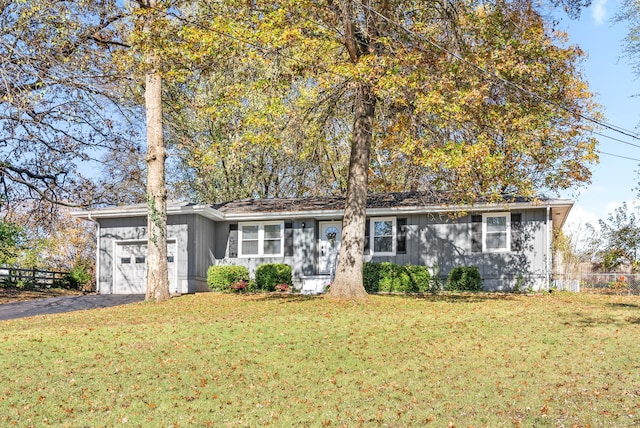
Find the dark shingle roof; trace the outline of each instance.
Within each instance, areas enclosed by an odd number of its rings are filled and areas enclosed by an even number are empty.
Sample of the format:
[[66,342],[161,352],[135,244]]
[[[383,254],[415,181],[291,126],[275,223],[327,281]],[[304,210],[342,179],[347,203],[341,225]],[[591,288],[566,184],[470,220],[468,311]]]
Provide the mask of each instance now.
[[[345,208],[345,198],[336,196],[322,197],[283,198],[265,199],[247,199],[227,202],[211,205],[215,209],[225,214],[234,213],[291,212],[340,210]],[[444,193],[424,192],[412,192],[372,193],[367,196],[367,209],[384,208],[413,207],[445,206],[453,204],[451,197]],[[529,199],[518,197],[506,197],[500,202],[509,203],[530,201]],[[478,200],[477,203],[482,203],[487,201]]]

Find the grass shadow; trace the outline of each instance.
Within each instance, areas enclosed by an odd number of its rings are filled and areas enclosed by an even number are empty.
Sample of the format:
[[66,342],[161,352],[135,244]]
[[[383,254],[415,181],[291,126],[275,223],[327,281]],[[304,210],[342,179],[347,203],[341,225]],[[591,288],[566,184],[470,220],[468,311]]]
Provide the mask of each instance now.
[[[525,295],[523,294],[488,292],[467,292],[469,293],[455,292],[423,293],[412,293],[408,294],[400,293],[386,293],[369,293],[369,296],[374,296],[392,299],[401,299],[422,300],[432,302],[465,303],[476,303],[488,301],[503,300],[507,301],[516,299],[519,296]],[[261,301],[303,302],[320,299],[324,299],[325,295],[319,294],[281,293],[255,293],[256,300]]]
[[[450,292],[443,291],[435,293],[388,293],[384,292],[376,293],[369,293],[369,296],[374,296],[392,299],[399,299],[422,300],[428,302],[469,303],[477,303],[500,300],[507,301],[512,301],[520,297],[527,296],[531,294],[519,293],[497,292]],[[253,296],[259,301],[305,302],[320,299],[324,299],[327,295],[321,294],[279,293],[274,292],[269,293],[254,293]],[[541,295],[547,294],[543,292]]]
[[611,308],[626,309],[640,309],[640,305],[638,304],[624,303],[610,303],[606,305]]
[[260,295],[255,300],[262,301],[280,301],[284,303],[293,302],[305,302],[318,299],[322,299],[324,295],[315,295],[295,293],[265,293]]
[[[624,313],[616,313],[610,312],[603,316],[596,316],[590,312],[582,311],[571,312],[569,319],[562,322],[566,326],[576,326],[585,328],[589,327],[610,326],[614,326],[622,328],[631,324],[640,324],[640,314],[637,315],[630,311],[626,317]],[[624,303],[607,303],[602,306],[604,307],[621,310],[628,310],[633,311],[640,308],[640,305]]]
[[640,317],[627,317],[623,319],[622,318],[610,317],[596,318],[583,315],[584,314],[575,313],[572,318],[577,319],[573,321],[566,321],[562,323],[567,327],[574,326],[585,328],[589,328],[603,326],[615,326],[621,328],[633,324],[640,324]]
[[513,300],[519,295],[512,293],[498,293],[476,292],[461,293],[447,292],[441,292],[437,293],[415,293],[411,294],[389,293],[376,293],[372,295],[393,298],[419,300],[423,300],[431,302],[464,303],[474,303],[499,300]]

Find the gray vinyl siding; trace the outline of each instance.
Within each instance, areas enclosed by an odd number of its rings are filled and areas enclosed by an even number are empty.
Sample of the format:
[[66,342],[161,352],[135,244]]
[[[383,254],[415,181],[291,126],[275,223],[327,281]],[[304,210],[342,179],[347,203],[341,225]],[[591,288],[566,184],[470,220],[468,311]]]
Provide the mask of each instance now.
[[202,216],[192,215],[190,218],[190,222],[188,243],[189,247],[188,251],[190,255],[189,262],[189,270],[192,274],[190,277],[190,292],[203,291],[208,291],[207,278],[207,270],[211,264],[210,261],[215,251],[216,239],[217,234],[215,222]]
[[[169,216],[167,220],[167,238],[177,240],[177,271],[178,293],[191,293],[195,292],[191,272],[194,272],[189,269],[191,253],[188,250],[189,237],[188,232],[193,220],[193,215],[179,215],[175,216]],[[190,284],[190,279],[192,280]]]
[[[459,266],[477,266],[483,279],[485,290],[511,290],[517,285],[523,288],[531,287],[537,289],[544,287],[546,272],[546,209],[520,210],[523,239],[522,250],[496,253],[472,252],[471,215],[455,218],[442,214],[397,215],[396,218],[406,218],[406,253],[393,256],[376,256],[369,253],[364,255],[365,261],[386,262],[427,266],[444,279],[452,268]],[[247,266],[253,276],[257,267],[264,263],[285,263],[292,266],[294,280],[302,277],[317,274],[319,239],[319,221],[311,219],[293,221],[294,252],[292,257],[263,257],[249,258],[241,257],[229,258],[229,222],[216,223],[216,236],[215,257],[211,259],[211,264],[235,264]]]
[[218,239],[215,242],[215,250],[209,259],[210,265],[241,265],[246,266],[249,270],[251,277],[254,277],[256,268],[262,264],[271,263],[283,263],[292,266],[292,277],[298,278],[304,275],[310,275],[314,273],[316,256],[315,251],[316,221],[312,219],[298,219],[294,221],[285,219],[284,221],[293,223],[293,256],[271,257],[244,257],[238,254],[238,257],[229,257],[229,245],[230,225],[243,223],[241,222],[218,222],[215,226],[215,233]]
[[445,215],[417,215],[407,216],[406,237],[407,254],[398,254],[391,256],[378,257],[374,255],[365,256],[365,260],[377,262],[389,261],[398,264],[410,264],[427,266],[444,278],[452,268],[459,266],[477,266],[483,279],[485,288],[489,290],[510,290],[518,285],[524,289],[530,286],[535,289],[543,288],[546,275],[546,261],[545,254],[547,245],[546,228],[546,210],[542,208],[517,212],[522,214],[523,248],[517,252],[512,251],[497,253],[481,252],[473,253],[471,245],[471,215],[456,219]]
[[[499,253],[472,252],[472,224],[470,215],[458,218],[435,214],[396,215],[396,218],[406,218],[406,253],[382,257],[365,253],[365,261],[387,261],[399,264],[410,264],[427,266],[444,278],[453,267],[478,265],[486,290],[507,290],[515,287],[539,289],[546,285],[546,274],[547,228],[545,207],[516,211],[521,215],[522,237],[522,250]],[[230,257],[229,250],[230,225],[238,222],[217,222],[196,214],[185,214],[168,216],[168,238],[177,240],[177,270],[178,290],[183,293],[191,293],[208,290],[205,276],[210,265],[246,265],[253,276],[257,267],[265,263],[285,263],[291,265],[294,281],[299,283],[301,278],[318,274],[319,223],[318,219],[282,219],[286,223],[292,223],[293,255],[281,257]],[[116,241],[142,241],[147,239],[146,233],[147,225],[145,217],[100,218],[99,262],[98,285],[100,293],[109,294],[113,289],[113,260]]]
[[[312,219],[305,219],[300,221],[294,222],[294,257],[293,255],[294,268],[292,274],[293,278],[299,278],[303,276],[315,275],[315,267],[317,263],[318,254],[316,250],[317,246],[316,243],[319,234],[317,230],[318,226],[318,222]],[[304,229],[301,225],[304,224]]]
[[[114,270],[113,260],[116,242],[125,241],[147,241],[147,222],[146,217],[131,217],[129,218],[112,218],[100,219],[100,234],[99,259],[100,272],[97,280],[98,289],[101,294],[109,294],[113,292]],[[193,258],[198,251],[191,251],[194,244],[190,241],[189,230],[193,228],[197,216],[189,215],[168,216],[167,225],[167,239],[176,241],[177,284],[179,293],[191,293],[200,291],[194,269]]]
[[147,224],[146,217],[131,217],[127,218],[100,219],[100,226],[99,249],[99,264],[100,268],[99,275],[97,279],[97,288],[101,294],[109,294],[113,293],[114,269],[115,242],[125,240],[129,241],[146,239],[146,234]]

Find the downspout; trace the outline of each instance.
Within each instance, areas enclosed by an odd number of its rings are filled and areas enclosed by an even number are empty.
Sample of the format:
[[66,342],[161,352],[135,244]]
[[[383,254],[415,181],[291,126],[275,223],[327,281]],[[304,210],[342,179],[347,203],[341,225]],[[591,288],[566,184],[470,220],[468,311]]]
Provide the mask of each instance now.
[[552,255],[551,253],[552,247],[551,243],[552,239],[552,233],[551,229],[553,225],[551,217],[551,207],[547,204],[546,211],[546,230],[547,234],[546,245],[546,287],[547,291],[550,287],[551,276],[552,262]]

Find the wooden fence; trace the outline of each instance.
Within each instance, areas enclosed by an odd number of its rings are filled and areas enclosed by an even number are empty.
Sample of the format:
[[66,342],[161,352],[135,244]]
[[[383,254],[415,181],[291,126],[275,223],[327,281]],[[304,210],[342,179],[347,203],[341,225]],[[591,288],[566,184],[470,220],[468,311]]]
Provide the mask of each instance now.
[[0,268],[0,286],[26,286],[40,288],[47,288],[53,286],[56,281],[62,279],[69,272],[51,271],[32,269],[8,268]]

